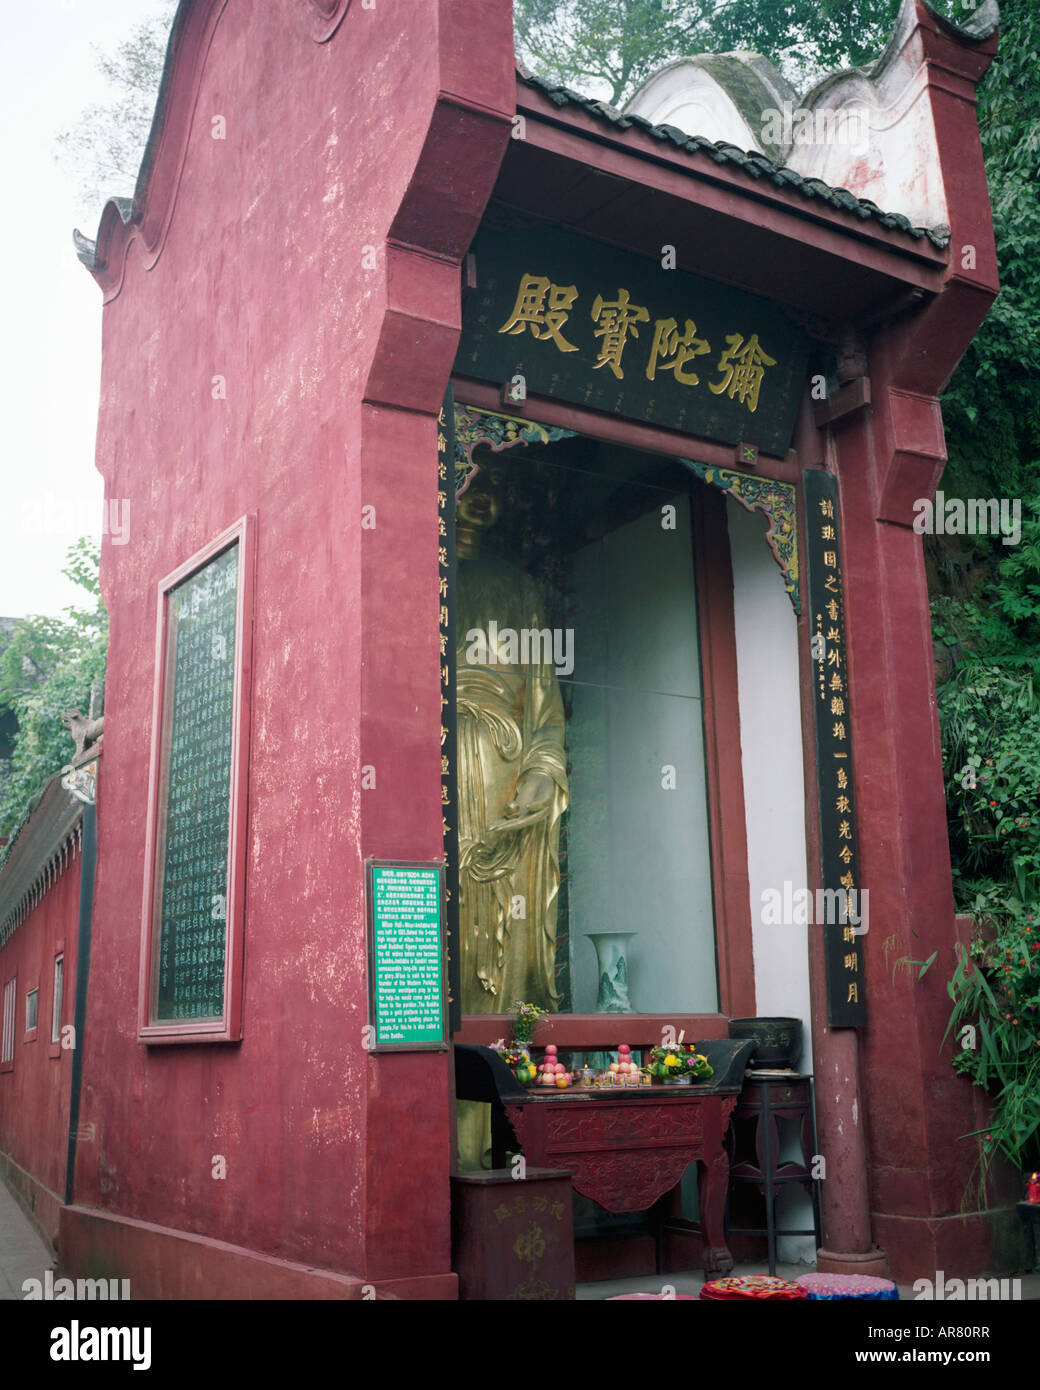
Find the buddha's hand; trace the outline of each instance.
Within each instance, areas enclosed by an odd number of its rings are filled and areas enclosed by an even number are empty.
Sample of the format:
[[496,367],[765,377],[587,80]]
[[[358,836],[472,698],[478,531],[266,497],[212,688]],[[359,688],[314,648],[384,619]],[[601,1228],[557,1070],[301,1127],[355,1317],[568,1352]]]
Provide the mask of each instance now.
[[538,822],[548,815],[552,805],[555,789],[552,779],[543,773],[526,771],[518,780],[514,799],[505,805],[503,818],[487,825],[487,834],[493,834],[520,829]]

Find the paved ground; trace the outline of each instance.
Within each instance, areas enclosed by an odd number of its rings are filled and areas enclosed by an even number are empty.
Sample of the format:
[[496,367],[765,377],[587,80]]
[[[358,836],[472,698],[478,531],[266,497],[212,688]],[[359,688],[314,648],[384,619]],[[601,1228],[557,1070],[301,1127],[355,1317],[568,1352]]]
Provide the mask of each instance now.
[[0,1301],[22,1299],[24,1295],[22,1286],[25,1279],[33,1278],[42,1281],[46,1270],[55,1268],[55,1257],[4,1183],[0,1180]]
[[[42,1280],[46,1270],[55,1268],[55,1257],[4,1183],[0,1180],[0,1301],[24,1298],[23,1281],[30,1278]],[[618,1293],[633,1292],[660,1292],[668,1284],[678,1293],[698,1294],[705,1278],[699,1270],[662,1276],[651,1276],[578,1285],[575,1298],[585,1301],[600,1301]],[[1022,1300],[1040,1300],[1040,1273],[1022,1276]],[[777,1265],[778,1277],[793,1279],[809,1270],[807,1265]],[[733,1272],[746,1275],[768,1273],[766,1264],[740,1264]],[[911,1300],[915,1297],[910,1286],[900,1286],[900,1299]]]
[[[702,1271],[689,1271],[664,1275],[654,1275],[576,1285],[576,1300],[603,1300],[616,1294],[640,1292],[661,1292],[668,1285],[678,1294],[690,1294],[697,1296],[706,1278]],[[809,1265],[778,1265],[776,1271],[778,1277],[792,1279],[809,1271]],[[732,1273],[741,1275],[768,1274],[767,1264],[737,1264]]]
[[[660,1293],[667,1284],[677,1293],[698,1295],[705,1279],[700,1270],[683,1273],[580,1284],[576,1288],[576,1299],[587,1301],[604,1300],[616,1294],[637,1292]],[[1040,1301],[1040,1272],[1018,1276],[1021,1280],[1021,1297],[1023,1301]],[[808,1265],[777,1264],[776,1273],[778,1277],[792,1280],[812,1270]],[[742,1275],[765,1275],[769,1272],[766,1264],[748,1264],[737,1264],[732,1273]],[[913,1302],[915,1295],[912,1285],[898,1285],[900,1300]]]

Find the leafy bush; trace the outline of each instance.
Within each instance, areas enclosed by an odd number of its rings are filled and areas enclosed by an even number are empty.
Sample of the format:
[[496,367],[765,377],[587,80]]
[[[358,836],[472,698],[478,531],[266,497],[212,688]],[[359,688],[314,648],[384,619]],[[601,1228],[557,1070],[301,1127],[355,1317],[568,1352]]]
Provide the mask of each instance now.
[[[1040,1165],[1040,925],[1021,897],[1002,894],[995,884],[988,893],[980,893],[975,904],[976,921],[995,932],[991,940],[978,935],[967,952],[962,949],[948,989],[953,1005],[948,1032],[956,1031],[962,1048],[954,1056],[953,1067],[994,1096],[989,1128],[979,1132],[984,1164],[999,1150],[1022,1172]],[[1023,887],[1029,901],[1035,901],[1035,893]]]
[[[1001,0],[1001,48],[980,89],[979,124],[987,170],[1002,290],[942,400],[950,461],[942,482],[947,495],[1020,499],[1024,507],[1021,545],[1008,549],[995,538],[976,537],[969,566],[957,556],[933,599],[933,637],[952,657],[953,673],[938,689],[954,886],[958,909],[973,914],[979,930],[947,983],[952,1005],[949,1030],[960,1042],[953,1064],[992,1098],[991,1124],[978,1134],[983,1173],[998,1150],[1021,1170],[1040,1165],[1040,931],[1040,461],[1040,298],[1036,270],[1040,254],[1040,56],[1040,11],[1033,0]],[[989,581],[971,592],[968,568]]]
[[92,686],[104,682],[108,632],[108,616],[101,602],[98,578],[98,543],[82,539],[70,548],[63,573],[81,588],[90,600],[82,606],[68,607],[64,618],[33,617],[20,620],[0,653],[0,711],[11,710],[18,723],[9,765],[0,764],[0,833],[9,833],[19,824],[47,783],[74,754],[72,738],[61,722],[62,714],[73,706],[88,711]]
[[[1004,659],[968,657],[939,691],[954,889],[959,908],[973,914],[978,930],[969,950],[959,949],[957,964],[947,987],[953,1005],[947,1034],[956,1033],[960,1045],[953,1066],[986,1090],[993,1100],[990,1125],[978,1133],[983,1169],[998,1150],[1022,1171],[1040,1165],[1040,701],[1036,687],[1038,664],[1035,650],[1027,647]],[[1014,595],[1001,596],[998,584],[990,613],[968,612],[968,625],[989,626],[994,647],[1000,647],[999,623],[1011,621],[1018,605]],[[1026,569],[1018,556],[1003,565],[1021,575]]]

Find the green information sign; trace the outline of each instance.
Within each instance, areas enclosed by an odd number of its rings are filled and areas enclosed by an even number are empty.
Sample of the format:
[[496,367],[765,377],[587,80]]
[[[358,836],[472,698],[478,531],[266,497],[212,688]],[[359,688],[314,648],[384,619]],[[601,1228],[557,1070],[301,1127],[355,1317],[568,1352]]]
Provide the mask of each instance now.
[[366,864],[368,893],[370,1024],[376,1030],[370,1051],[411,1050],[446,1050],[443,931],[444,867],[440,864],[369,860]]

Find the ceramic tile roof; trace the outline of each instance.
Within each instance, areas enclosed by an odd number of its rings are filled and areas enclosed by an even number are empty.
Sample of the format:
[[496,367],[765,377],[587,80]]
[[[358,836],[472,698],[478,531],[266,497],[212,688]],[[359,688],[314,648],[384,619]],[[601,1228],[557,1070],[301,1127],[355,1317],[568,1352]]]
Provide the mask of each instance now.
[[80,848],[83,803],[61,785],[61,774],[56,774],[34,800],[26,814],[15,829],[0,861],[0,947],[4,944],[47,889],[76,856]]

